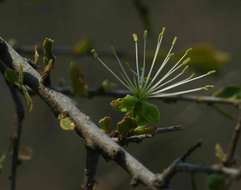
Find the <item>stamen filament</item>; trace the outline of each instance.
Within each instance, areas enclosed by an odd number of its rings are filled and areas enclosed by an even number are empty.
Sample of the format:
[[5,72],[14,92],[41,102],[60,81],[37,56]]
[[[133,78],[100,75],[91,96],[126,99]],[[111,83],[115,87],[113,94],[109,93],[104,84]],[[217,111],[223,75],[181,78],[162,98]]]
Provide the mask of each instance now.
[[191,78],[194,76],[192,75],[186,79],[183,80],[179,82],[174,84],[162,89],[155,92],[152,94],[157,94],[171,89],[184,84],[189,83],[192,81],[197,80],[204,77],[214,73],[216,71],[211,71],[207,73],[194,78]]
[[162,97],[166,97],[180,95],[189,93],[203,90],[207,90],[212,87],[214,86],[210,85],[206,85],[206,86],[198,88],[196,88],[188,90],[182,91],[171,93],[165,93],[157,95],[156,95],[149,96],[155,98]]
[[123,73],[124,73],[123,78],[127,80],[125,81],[128,81],[128,84],[133,88],[135,88],[134,85],[131,81],[122,63],[120,60],[120,59],[117,54],[116,50],[113,48],[112,47],[113,53],[114,55]]
[[138,86],[140,82],[139,65],[138,52],[138,38],[137,34],[134,33],[133,35],[133,39],[135,43],[135,48],[136,62],[136,68],[137,76]]
[[149,81],[150,77],[152,73],[153,68],[155,64],[158,53],[163,39],[164,31],[165,33],[165,29],[163,26],[161,33],[159,34],[158,41],[154,56],[151,66],[150,70],[147,77],[144,87],[146,87]]
[[94,49],[91,50],[91,51],[96,59],[111,73],[117,80],[119,80],[120,83],[128,89],[131,90],[129,86],[121,79],[119,78],[117,74],[108,67],[98,55]]

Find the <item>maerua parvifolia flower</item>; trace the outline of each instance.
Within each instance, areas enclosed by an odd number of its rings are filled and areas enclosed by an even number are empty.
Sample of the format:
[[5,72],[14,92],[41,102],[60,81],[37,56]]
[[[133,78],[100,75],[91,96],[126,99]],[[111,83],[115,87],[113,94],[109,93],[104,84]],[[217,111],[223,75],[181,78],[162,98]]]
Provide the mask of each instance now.
[[[188,63],[190,59],[187,54],[192,50],[188,48],[183,55],[173,64],[167,66],[171,58],[174,56],[173,49],[177,39],[177,37],[174,37],[171,46],[166,55],[164,59],[160,64],[158,56],[163,39],[165,28],[163,28],[159,35],[157,40],[157,44],[152,61],[148,64],[146,61],[147,31],[144,31],[143,37],[144,41],[143,46],[143,58],[141,62],[138,48],[138,38],[137,34],[133,33],[133,39],[135,46],[135,69],[131,68],[130,65],[123,64],[115,51],[114,50],[114,55],[118,64],[120,68],[120,74],[112,70],[98,55],[95,50],[92,50],[93,55],[129,92],[131,94],[125,97],[129,101],[125,101],[125,99],[119,99],[119,101],[113,103],[121,111],[125,112],[133,117],[137,116],[139,117],[137,113],[135,113],[136,109],[145,109],[148,111],[148,106],[143,108],[136,104],[143,104],[143,102],[147,103],[146,101],[150,98],[156,98],[174,96],[195,92],[205,90],[207,90],[213,86],[211,85],[206,85],[189,89],[185,89],[176,91],[173,91],[174,88],[179,87],[194,81],[205,77],[215,72],[216,71],[211,71],[205,74],[197,76],[193,74],[187,77],[183,77],[187,71],[189,66]],[[125,107],[121,104],[126,104]],[[125,108],[121,109],[122,105]]]

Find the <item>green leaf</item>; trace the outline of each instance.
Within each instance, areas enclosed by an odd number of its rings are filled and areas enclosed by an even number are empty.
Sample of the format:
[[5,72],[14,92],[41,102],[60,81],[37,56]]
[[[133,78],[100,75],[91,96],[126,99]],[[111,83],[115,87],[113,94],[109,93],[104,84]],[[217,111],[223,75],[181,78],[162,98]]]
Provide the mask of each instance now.
[[213,95],[217,97],[232,99],[241,99],[241,87],[239,86],[228,86],[230,87],[226,87],[215,92]]
[[18,82],[22,85],[23,85],[24,75],[23,69],[23,65],[21,64],[19,64],[19,68],[18,77]]
[[121,137],[125,137],[128,136],[129,132],[136,128],[137,126],[136,121],[133,119],[127,116],[125,116],[122,120],[117,123],[117,129],[121,136]]
[[23,84],[20,88],[22,89],[20,89],[23,95],[27,106],[27,109],[30,113],[32,110],[33,104],[32,103],[32,99],[27,89]]
[[112,90],[113,90],[113,89],[116,85],[116,84],[106,79],[107,80],[102,81],[101,86],[101,88],[105,91],[103,92],[108,92]]
[[208,184],[209,190],[225,190],[225,177],[221,175],[215,174],[211,174],[213,175],[209,175],[208,180]]
[[18,76],[17,72],[12,69],[7,68],[4,73],[4,76],[6,80],[12,84],[16,84],[14,83],[18,82]]
[[151,127],[139,126],[133,130],[133,135],[138,135],[149,134],[153,134],[155,131],[155,129]]
[[68,131],[70,131],[74,130],[75,126],[76,127],[74,123],[71,119],[71,118],[66,116],[66,114],[61,113],[61,115],[60,113],[58,117],[59,123],[59,127],[60,125],[61,129]]
[[54,40],[53,40],[49,38],[45,38],[43,42],[43,46],[42,44],[43,49],[43,53],[44,55],[43,60],[45,65],[48,65],[50,60],[52,59],[54,63],[54,57],[52,53],[52,51]]
[[211,45],[207,44],[202,44],[200,45],[195,46],[197,47],[192,48],[192,51],[190,51],[189,56],[191,59],[189,63],[189,64],[193,70],[194,69],[196,72],[205,73],[211,70],[215,70],[218,71],[223,68],[224,65],[229,62],[230,58],[229,54],[226,52],[221,51],[214,48]]
[[224,162],[226,161],[227,157],[228,156],[224,153],[223,149],[220,144],[216,144],[215,147],[215,154],[219,161]]
[[98,123],[99,123],[100,127],[104,132],[109,133],[110,132],[111,120],[112,120],[111,117],[107,116],[103,117],[105,118],[100,119]]
[[30,147],[26,145],[22,146],[21,146],[19,153],[18,158],[20,161],[28,161],[32,159],[33,152],[31,147]]
[[6,159],[6,155],[4,154],[3,153],[0,157],[0,174],[2,172],[3,166],[4,163]]
[[142,102],[138,102],[135,106],[134,112],[134,116],[139,126],[140,125],[144,125],[155,124],[160,122],[160,114],[159,110],[157,106],[152,104],[145,101],[140,101]]
[[83,39],[77,42],[74,47],[73,49],[74,53],[79,55],[82,54],[88,53],[92,48],[92,44],[90,40],[88,38],[84,38],[86,39]]
[[37,65],[38,64],[40,55],[39,56],[38,50],[36,45],[34,48],[34,55],[33,60],[33,64]]
[[82,71],[80,65],[73,62],[71,62],[70,65],[70,77],[72,90],[75,96],[76,95],[87,95],[88,91],[88,85],[86,83],[83,72]]
[[122,112],[131,112],[129,113],[133,112],[134,109],[136,105],[139,100],[137,97],[129,95],[128,95],[123,98],[119,98],[114,100],[112,100],[111,105],[113,107],[119,111]]

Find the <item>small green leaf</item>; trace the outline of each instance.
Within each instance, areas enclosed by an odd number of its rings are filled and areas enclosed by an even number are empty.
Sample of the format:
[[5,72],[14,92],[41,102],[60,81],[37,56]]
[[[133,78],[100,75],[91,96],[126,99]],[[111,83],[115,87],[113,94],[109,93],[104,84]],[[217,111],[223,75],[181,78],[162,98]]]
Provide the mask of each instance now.
[[226,87],[215,92],[213,95],[217,97],[232,99],[241,99],[241,87],[239,86],[228,86],[230,87]]
[[18,82],[18,76],[17,72],[12,69],[7,68],[4,73],[4,76],[6,80],[12,84],[16,84],[14,83]]
[[108,92],[112,90],[113,90],[113,89],[116,85],[116,84],[106,79],[107,80],[102,81],[101,86],[101,88],[105,91],[103,92]]
[[39,61],[39,56],[40,58],[37,47],[36,45],[34,48],[34,55],[33,60],[33,64],[37,65]]
[[215,154],[219,161],[224,162],[226,161],[227,157],[228,156],[224,153],[223,149],[220,144],[216,144],[215,149]]
[[157,106],[149,103],[145,101],[141,101],[143,102],[138,102],[135,106],[134,112],[134,116],[139,126],[140,125],[144,125],[155,124],[160,122],[160,114],[159,110]]
[[119,111],[122,112],[133,112],[133,111],[135,107],[135,106],[139,100],[137,97],[129,95],[128,95],[123,98],[119,98],[114,100],[112,100],[111,105],[113,107]]
[[187,63],[191,66],[192,70],[193,68],[196,72],[205,73],[211,70],[215,70],[218,71],[223,68],[223,67],[230,59],[230,57],[228,53],[216,49],[210,45],[208,44],[203,44],[199,45],[195,46],[197,47],[192,48],[192,51],[190,51],[189,56],[191,59],[189,63]]
[[59,122],[59,127],[60,125],[61,129],[68,131],[70,131],[74,130],[75,126],[74,122],[71,120],[72,119],[68,117],[64,114],[59,114],[58,118]]
[[87,38],[84,39],[79,41],[75,44],[75,45],[73,49],[74,53],[80,55],[80,54],[84,54],[88,52],[92,49],[92,45],[91,41]]
[[136,128],[137,126],[136,121],[133,119],[127,116],[123,116],[125,117],[120,121],[117,124],[117,131],[120,133],[121,137],[125,137],[128,136],[129,132]]
[[103,117],[105,118],[100,119],[98,123],[99,123],[100,127],[104,132],[109,133],[110,132],[111,120],[112,120],[111,117],[107,116]]
[[138,135],[149,134],[153,134],[155,131],[155,129],[151,127],[139,126],[133,130],[133,135]]
[[70,77],[72,90],[75,96],[76,95],[87,95],[88,91],[88,85],[86,83],[83,72],[82,71],[80,65],[73,62],[71,62],[70,65]]
[[11,39],[8,39],[8,43],[10,44],[10,47],[11,45],[14,49],[17,45],[17,40],[13,38],[9,38]]
[[209,190],[225,190],[225,177],[221,175],[215,174],[211,174],[213,175],[209,175],[208,180],[208,184]]
[[55,59],[53,55],[52,51],[54,40],[53,40],[49,38],[45,38],[43,42],[43,46],[42,44],[43,50],[43,55],[44,53],[43,61],[45,65],[48,65],[50,60],[52,59],[54,63],[54,59]]
[[23,69],[23,65],[21,64],[19,64],[19,68],[18,77],[18,82],[22,85],[23,85],[24,75]]
[[25,146],[21,146],[20,151],[18,157],[19,160],[22,161],[28,161],[32,159],[33,152],[31,148],[31,147],[24,145]]
[[22,89],[20,89],[23,95],[27,106],[27,109],[30,113],[32,110],[33,104],[32,103],[32,99],[27,89],[23,84],[20,88]]

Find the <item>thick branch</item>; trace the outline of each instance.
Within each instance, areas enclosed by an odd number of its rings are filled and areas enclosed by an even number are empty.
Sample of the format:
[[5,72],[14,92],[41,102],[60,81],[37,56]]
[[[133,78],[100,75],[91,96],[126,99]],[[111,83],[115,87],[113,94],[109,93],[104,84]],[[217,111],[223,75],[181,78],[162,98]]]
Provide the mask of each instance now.
[[105,134],[92,122],[88,116],[81,112],[79,110],[73,102],[68,97],[45,86],[41,82],[41,77],[39,73],[31,67],[28,61],[15,52],[13,48],[8,45],[5,41],[1,39],[0,42],[0,57],[1,61],[5,63],[5,65],[19,71],[19,63],[23,64],[23,69],[25,76],[25,84],[34,90],[50,107],[56,115],[62,113],[66,113],[73,121],[76,125],[76,129],[86,142],[86,145],[98,150],[106,157],[117,162],[117,163],[133,177],[151,189],[158,189],[161,182],[156,174],[153,173],[144,166],[109,137]]

